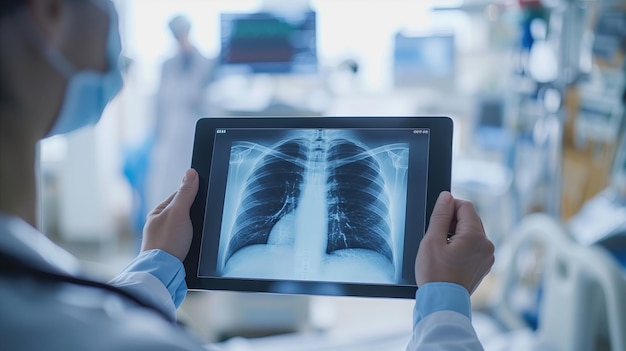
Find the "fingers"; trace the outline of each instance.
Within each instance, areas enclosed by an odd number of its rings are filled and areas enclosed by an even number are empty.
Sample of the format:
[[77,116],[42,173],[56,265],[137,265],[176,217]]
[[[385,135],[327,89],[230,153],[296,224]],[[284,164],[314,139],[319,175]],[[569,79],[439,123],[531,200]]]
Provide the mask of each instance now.
[[428,236],[440,236],[444,243],[455,216],[455,200],[449,192],[443,191],[439,196],[433,210],[430,220],[429,227],[426,234]]
[[197,172],[192,169],[187,170],[180,187],[176,192],[172,193],[169,197],[150,212],[147,217],[153,216],[159,214],[168,207],[179,208],[183,211],[188,212],[195,198],[198,188],[199,182]]
[[186,172],[181,185],[177,192],[175,193],[171,202],[166,206],[174,207],[178,208],[186,212],[188,212],[192,205],[195,199],[198,190],[199,182],[198,175],[196,171],[192,169],[186,170]]
[[[470,294],[475,290],[492,267],[494,260],[494,247],[492,242],[487,238],[480,218],[471,202],[455,199],[447,192],[442,192],[439,197],[434,207],[427,233],[424,238],[423,245],[420,245],[416,259],[415,275],[418,286],[428,282],[444,281],[457,283],[467,289]],[[450,240],[446,240],[449,232],[453,235]]]
[[151,211],[150,212],[147,217],[161,213],[171,202],[176,194],[176,192],[174,192],[164,201],[161,203]]
[[480,235],[486,237],[482,221],[476,210],[471,202],[463,201],[457,202],[456,214],[457,228],[468,228],[472,230],[466,232],[469,234],[473,234]]

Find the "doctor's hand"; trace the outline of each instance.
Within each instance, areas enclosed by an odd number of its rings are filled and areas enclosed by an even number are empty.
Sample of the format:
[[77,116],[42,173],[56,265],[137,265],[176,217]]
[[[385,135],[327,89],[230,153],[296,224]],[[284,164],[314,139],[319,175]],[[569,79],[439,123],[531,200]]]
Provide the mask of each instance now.
[[191,206],[194,201],[198,188],[199,181],[197,172],[192,169],[188,169],[178,190],[159,205],[148,214],[146,224],[143,231],[143,235],[141,251],[156,249],[161,249],[173,255],[183,261],[188,253],[190,247],[193,234],[193,229],[189,213]]
[[494,244],[487,238],[480,218],[470,202],[454,199],[449,192],[442,192],[435,205],[430,221],[429,227],[420,245],[416,259],[415,270],[416,280],[418,287],[428,282],[449,282],[458,284],[466,288],[471,295],[490,270],[494,262]]

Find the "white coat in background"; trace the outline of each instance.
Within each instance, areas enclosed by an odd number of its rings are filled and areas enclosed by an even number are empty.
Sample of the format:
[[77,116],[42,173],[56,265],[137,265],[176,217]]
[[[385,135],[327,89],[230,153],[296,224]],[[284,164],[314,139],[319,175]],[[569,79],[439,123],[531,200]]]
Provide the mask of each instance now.
[[155,110],[156,139],[151,155],[147,194],[147,208],[154,208],[170,195],[179,186],[185,171],[190,168],[192,155],[195,124],[200,117],[206,117],[209,112],[207,89],[213,68],[214,61],[205,57],[195,47],[188,53],[180,52],[162,64],[160,85],[156,95]]

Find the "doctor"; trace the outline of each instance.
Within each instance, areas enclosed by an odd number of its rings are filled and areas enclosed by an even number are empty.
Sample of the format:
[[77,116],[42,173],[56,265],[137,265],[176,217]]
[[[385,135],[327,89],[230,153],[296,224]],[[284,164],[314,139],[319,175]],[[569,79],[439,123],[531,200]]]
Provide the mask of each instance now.
[[156,95],[155,118],[155,144],[152,151],[150,171],[148,177],[148,187],[147,200],[148,208],[152,208],[160,203],[162,199],[168,196],[171,189],[175,189],[180,181],[180,175],[190,166],[193,147],[193,137],[195,130],[195,125],[198,119],[209,114],[209,107],[207,91],[213,67],[213,61],[203,56],[190,40],[191,23],[185,16],[177,15],[169,23],[170,31],[177,44],[177,51],[175,55],[164,62],[162,66],[159,87]]
[[[35,145],[43,137],[66,133],[97,122],[105,106],[122,86],[118,64],[120,44],[116,14],[110,0],[2,0],[0,7],[0,350],[203,350],[202,344],[175,323],[175,310],[185,296],[184,270],[181,262],[188,252],[192,233],[188,212],[198,188],[198,177],[194,170],[187,171],[178,190],[149,214],[144,231],[141,253],[119,276],[108,284],[86,278],[81,272],[76,259],[52,243],[34,228],[36,214]],[[414,333],[408,350],[481,350],[470,321],[470,295],[493,264],[493,245],[485,236],[480,220],[470,203],[454,199],[448,192],[440,195],[416,260],[416,279],[420,286],[416,298]]]

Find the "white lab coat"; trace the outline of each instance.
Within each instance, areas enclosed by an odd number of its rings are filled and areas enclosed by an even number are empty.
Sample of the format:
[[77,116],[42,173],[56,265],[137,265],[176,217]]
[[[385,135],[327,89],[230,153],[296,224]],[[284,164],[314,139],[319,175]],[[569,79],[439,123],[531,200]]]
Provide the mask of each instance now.
[[419,350],[438,351],[470,351],[483,350],[469,318],[459,313],[451,311],[440,311],[431,314],[422,319],[415,328],[411,339],[407,347],[407,351]]
[[[60,282],[40,281],[26,275],[10,276],[0,273],[0,350],[153,350],[206,350],[198,339],[181,328],[167,321],[151,310],[146,309],[107,291]],[[51,242],[42,234],[21,220],[0,214],[0,250],[13,256],[26,260],[41,269],[76,276],[81,275],[77,259]],[[457,312],[443,311],[426,316],[417,326],[407,350],[451,351],[456,350],[482,350],[469,319]],[[148,273],[137,272],[125,274],[114,279],[112,283],[165,309],[174,318],[175,307],[166,288],[154,277]]]
[[[65,283],[57,283],[37,280],[27,275],[10,276],[0,273],[0,350],[6,351],[21,350],[172,350],[204,350],[200,342],[184,330],[167,321],[156,313],[107,291]],[[51,242],[43,235],[21,220],[0,215],[0,250],[13,256],[24,259],[43,270],[72,275],[80,275],[79,265],[75,258]],[[113,283],[128,291],[141,292],[140,296],[160,306],[174,318],[175,307],[165,286],[150,274],[138,272],[118,276]]]
[[155,144],[151,156],[151,171],[149,172],[147,202],[147,208],[154,208],[170,195],[179,186],[184,173],[191,165],[195,125],[198,119],[209,114],[209,108],[207,88],[214,65],[213,61],[205,57],[195,49],[189,54],[189,63],[185,69],[185,57],[181,52],[165,61],[162,66],[160,85],[156,95],[155,108],[156,127]]

